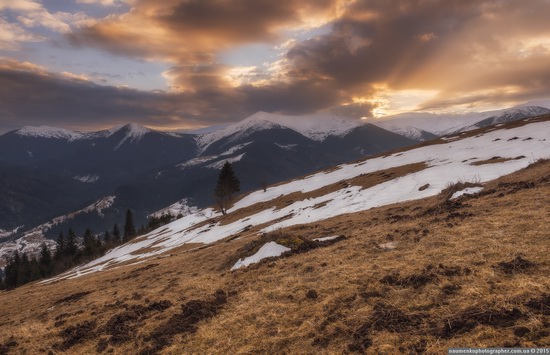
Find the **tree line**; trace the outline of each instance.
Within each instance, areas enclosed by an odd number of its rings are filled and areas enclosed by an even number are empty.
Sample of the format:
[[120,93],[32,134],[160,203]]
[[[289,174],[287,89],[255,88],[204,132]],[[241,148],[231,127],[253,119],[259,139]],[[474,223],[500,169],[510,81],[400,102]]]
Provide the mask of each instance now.
[[56,240],[56,247],[54,253],[43,242],[38,256],[15,252],[8,261],[4,269],[4,277],[0,279],[0,289],[12,289],[33,281],[57,275],[75,266],[92,260],[105,254],[106,251],[129,241],[137,236],[132,213],[128,208],[122,233],[116,222],[111,231],[107,230],[101,235],[94,235],[91,229],[87,227],[81,238],[78,238],[71,227],[66,234],[61,231]]

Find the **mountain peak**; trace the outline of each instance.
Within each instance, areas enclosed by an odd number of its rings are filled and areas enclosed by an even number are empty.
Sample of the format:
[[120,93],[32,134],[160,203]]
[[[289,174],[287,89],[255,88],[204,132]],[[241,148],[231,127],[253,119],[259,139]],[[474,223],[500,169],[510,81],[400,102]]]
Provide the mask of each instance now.
[[275,128],[285,128],[293,130],[310,139],[317,141],[322,141],[332,135],[342,135],[359,126],[365,124],[361,121],[325,114],[315,114],[295,116],[269,113],[263,111],[259,111],[245,119],[228,126],[222,129],[209,133],[204,134],[199,137],[199,143],[203,150],[212,143],[222,138],[238,133],[245,135],[258,131]]
[[66,129],[47,126],[25,126],[15,132],[15,134],[26,137],[45,138],[63,139],[70,140],[75,140],[80,138],[84,135],[82,133],[69,130]]

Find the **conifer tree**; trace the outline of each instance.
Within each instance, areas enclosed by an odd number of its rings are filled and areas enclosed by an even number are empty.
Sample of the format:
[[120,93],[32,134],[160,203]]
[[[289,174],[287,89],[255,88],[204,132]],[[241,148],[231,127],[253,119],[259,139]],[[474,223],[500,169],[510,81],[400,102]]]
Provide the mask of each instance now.
[[18,271],[18,275],[17,286],[19,286],[27,283],[31,281],[31,268],[30,261],[27,254],[23,253],[21,257],[21,262]]
[[49,249],[45,243],[42,243],[39,261],[42,277],[47,277],[51,275],[53,267],[53,262],[50,250]]
[[234,198],[234,194],[240,191],[240,182],[234,172],[232,166],[227,160],[220,171],[215,189],[215,193],[216,201],[223,215],[225,215]]
[[112,242],[112,238],[111,234],[107,229],[104,234],[103,241],[106,246],[110,246]]
[[62,231],[60,231],[59,235],[56,241],[56,249],[54,258],[57,260],[61,259],[65,254],[65,247],[66,247],[65,243],[65,239]]
[[83,236],[83,255],[86,256],[92,256],[94,255],[95,243],[90,227],[86,228],[85,232]]
[[124,234],[123,241],[125,242],[131,239],[136,236],[136,231],[133,219],[133,215],[130,209],[128,209],[126,215],[125,223],[124,228]]
[[68,237],[65,244],[65,255],[71,258],[75,257],[78,253],[78,249],[75,232],[70,228],[68,233]]
[[17,287],[18,281],[20,262],[20,257],[18,251],[16,250],[13,256],[9,261],[5,267],[4,271],[5,275],[5,279],[4,281],[6,289],[11,289]]
[[113,228],[113,232],[112,233],[114,242],[117,243],[121,241],[121,236],[119,227],[117,223],[115,223]]

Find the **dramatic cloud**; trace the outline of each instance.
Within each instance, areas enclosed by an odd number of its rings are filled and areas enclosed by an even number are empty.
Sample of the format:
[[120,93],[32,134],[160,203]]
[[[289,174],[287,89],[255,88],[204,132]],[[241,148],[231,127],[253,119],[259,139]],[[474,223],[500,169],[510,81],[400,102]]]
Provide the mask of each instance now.
[[[129,11],[96,19],[78,18],[78,12],[51,15],[71,27],[66,36],[76,49],[93,47],[112,54],[149,62],[162,62],[170,68],[162,73],[171,92],[148,92],[97,85],[88,80],[76,81],[66,75],[7,69],[2,75],[24,76],[29,90],[32,84],[42,88],[44,93],[59,92],[60,95],[34,94],[31,103],[51,117],[65,105],[70,106],[60,116],[79,116],[84,124],[88,120],[117,121],[134,119],[146,124],[171,126],[202,125],[240,119],[258,110],[295,114],[326,110],[355,117],[366,117],[414,109],[445,111],[494,108],[547,96],[550,88],[550,28],[547,18],[550,8],[549,0],[533,0],[528,3],[510,0],[327,0],[318,1],[281,0],[126,0]],[[16,42],[38,40],[24,31],[37,23],[53,30],[56,25],[48,23],[42,4],[31,0],[0,1],[0,8],[19,13],[21,18],[15,22],[0,19],[0,46],[7,48],[15,46]],[[251,64],[244,49],[240,53],[244,65],[223,61],[223,53],[254,44],[271,45],[279,55],[261,63]],[[21,109],[10,103],[8,117],[31,117],[33,105]],[[10,91],[9,86],[17,87],[15,78],[3,79],[7,86],[2,95],[24,95],[22,91]],[[97,3],[109,8],[123,1],[99,0],[78,0],[79,3]],[[87,95],[74,98],[63,90],[74,84]],[[78,107],[90,108],[79,115]]]

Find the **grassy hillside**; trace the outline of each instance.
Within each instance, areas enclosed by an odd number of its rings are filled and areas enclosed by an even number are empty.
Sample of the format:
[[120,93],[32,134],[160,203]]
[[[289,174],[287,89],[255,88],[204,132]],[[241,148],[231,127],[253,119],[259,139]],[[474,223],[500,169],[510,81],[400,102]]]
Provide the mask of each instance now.
[[[319,353],[445,353],[448,347],[550,346],[550,231],[550,160],[541,160],[520,171],[485,184],[482,192],[452,200],[448,197],[465,186],[451,186],[437,196],[339,216],[318,222],[293,226],[261,236],[257,232],[261,226],[211,244],[186,244],[165,254],[140,263],[48,284],[30,284],[12,291],[0,293],[0,353],[89,353],[110,351],[116,354],[141,353],[279,353],[296,354]],[[260,243],[273,240],[294,250],[286,255],[231,272],[230,267],[240,258],[255,253]],[[344,236],[331,241],[313,242],[314,237]],[[369,178],[364,176],[358,183],[370,186]],[[400,176],[406,172],[398,170],[384,173]],[[238,217],[228,214],[226,223]],[[413,172],[423,167],[408,166]]]

